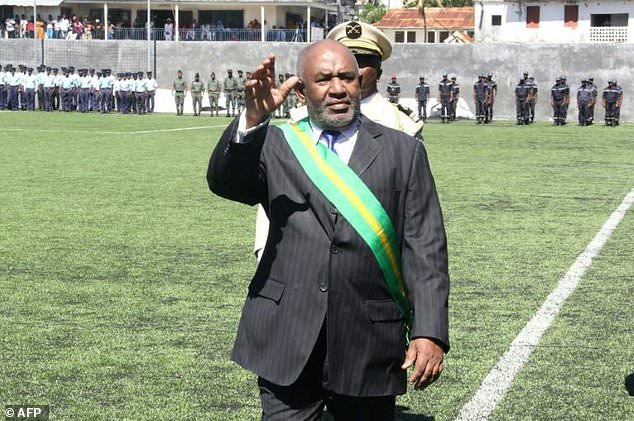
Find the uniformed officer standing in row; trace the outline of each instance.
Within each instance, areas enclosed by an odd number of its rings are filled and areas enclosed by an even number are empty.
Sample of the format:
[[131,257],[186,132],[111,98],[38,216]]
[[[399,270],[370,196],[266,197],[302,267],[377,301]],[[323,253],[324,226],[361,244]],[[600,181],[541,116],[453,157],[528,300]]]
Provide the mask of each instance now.
[[[287,96],[284,103],[284,112],[286,118],[290,118],[292,110],[296,108],[298,104],[297,97],[295,90],[291,90]],[[290,79],[293,75],[290,73],[285,73],[285,80]]]
[[156,80],[153,76],[151,71],[149,71],[145,74],[147,75],[146,80],[146,112],[150,113],[154,113],[155,101],[156,89],[158,88],[158,84]]
[[399,104],[401,90],[400,85],[397,81],[397,76],[393,74],[390,81],[387,86],[387,93],[389,102],[395,104]]
[[527,77],[525,78],[521,78],[515,88],[516,116],[517,122],[516,124],[520,125],[524,125],[528,124],[529,120],[528,109],[528,100],[530,92],[530,87],[527,81]]
[[608,86],[603,90],[602,97],[602,105],[605,110],[605,125],[607,126],[614,127],[618,125],[618,110],[621,106],[623,98],[623,93],[622,89],[618,87],[616,80],[608,80]]
[[596,84],[595,85],[594,80],[591,76],[589,79],[588,77],[588,85],[591,89],[592,91],[593,99],[589,108],[589,111],[588,124],[592,124],[594,121],[594,113],[598,95],[598,88]]
[[417,101],[418,109],[418,116],[419,120],[426,121],[427,117],[426,107],[430,94],[430,90],[429,85],[425,82],[425,78],[421,76],[419,79],[419,83],[416,85],[415,92],[415,97]]
[[493,107],[497,93],[497,83],[493,79],[493,73],[488,73],[486,81],[489,87],[490,93],[489,101],[485,105],[485,123],[490,123],[493,119]]
[[459,99],[460,93],[460,89],[459,85],[455,76],[452,76],[451,81],[451,88],[450,111],[450,121],[456,121],[456,117],[457,107]]
[[486,107],[490,100],[491,94],[490,86],[485,79],[485,77],[482,73],[478,78],[478,81],[475,82],[473,88],[473,99],[475,106],[477,124],[483,124],[486,120]]
[[237,113],[240,114],[245,107],[246,103],[245,94],[246,84],[246,80],[243,75],[243,71],[238,69],[238,76],[236,80],[236,97]]
[[218,116],[218,101],[220,96],[221,90],[220,81],[216,80],[216,76],[213,71],[210,75],[210,79],[207,85],[207,91],[209,99],[210,111],[211,116],[215,115]]
[[448,76],[446,73],[442,75],[442,79],[439,84],[438,91],[438,101],[441,105],[441,120],[443,124],[449,121],[450,115],[450,110],[452,94],[452,86],[451,82],[448,78]]
[[527,81],[529,89],[529,94],[527,100],[527,108],[529,123],[533,123],[534,122],[536,102],[537,102],[538,90],[537,84],[535,83],[534,78],[530,76]]
[[172,90],[172,94],[174,97],[177,111],[177,115],[183,115],[184,98],[186,94],[187,88],[187,82],[183,78],[182,71],[178,69],[177,75],[177,79],[174,80]]
[[567,109],[569,102],[569,88],[565,82],[565,76],[561,76],[557,78],[555,85],[551,89],[551,104],[553,108],[553,113],[554,125],[560,126],[566,124]]
[[202,109],[202,101],[204,89],[204,85],[200,78],[199,73],[196,73],[194,79],[191,84],[192,103],[193,107],[194,116],[200,116]]
[[227,77],[224,81],[224,86],[226,106],[227,117],[234,117],[236,114],[236,110],[237,80],[233,76],[232,70],[227,70]]
[[578,122],[580,126],[586,126],[590,124],[589,120],[590,116],[590,108],[593,101],[593,92],[591,86],[589,86],[587,79],[583,79],[581,85],[577,91],[578,118]]

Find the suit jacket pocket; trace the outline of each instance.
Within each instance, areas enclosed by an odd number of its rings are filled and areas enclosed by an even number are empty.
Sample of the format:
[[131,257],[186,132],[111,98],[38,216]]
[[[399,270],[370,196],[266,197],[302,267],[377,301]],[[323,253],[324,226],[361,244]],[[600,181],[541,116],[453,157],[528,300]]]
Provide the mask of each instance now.
[[382,300],[370,300],[366,301],[366,309],[368,316],[372,322],[380,322],[401,321],[403,318],[402,314],[395,302],[391,299],[386,299]]
[[285,284],[276,280],[269,278],[264,278],[260,279],[254,279],[251,283],[249,287],[249,296],[260,296],[274,301],[277,303],[279,303],[285,289]]

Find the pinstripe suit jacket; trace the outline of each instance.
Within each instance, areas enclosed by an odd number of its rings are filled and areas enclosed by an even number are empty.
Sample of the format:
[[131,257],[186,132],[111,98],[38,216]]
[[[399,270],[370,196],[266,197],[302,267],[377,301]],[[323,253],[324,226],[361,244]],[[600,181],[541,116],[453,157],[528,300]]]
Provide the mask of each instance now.
[[[236,143],[237,118],[226,129],[211,157],[207,178],[211,190],[222,197],[249,204],[261,203],[267,211],[271,224],[263,257],[249,286],[232,355],[235,362],[277,385],[290,385],[298,378],[314,346],[323,323],[327,322],[327,354],[330,386],[336,393],[353,396],[381,396],[405,393],[406,374],[400,367],[404,358],[404,341],[405,329],[402,317],[387,288],[381,271],[369,248],[351,226],[314,186],[302,169],[277,127],[268,126],[251,133],[246,143]],[[439,203],[423,144],[415,138],[373,122],[362,116],[356,143],[348,164],[375,194],[391,218],[401,247],[403,271],[414,316],[412,337],[432,337],[448,348],[448,298],[449,284],[445,232]]]

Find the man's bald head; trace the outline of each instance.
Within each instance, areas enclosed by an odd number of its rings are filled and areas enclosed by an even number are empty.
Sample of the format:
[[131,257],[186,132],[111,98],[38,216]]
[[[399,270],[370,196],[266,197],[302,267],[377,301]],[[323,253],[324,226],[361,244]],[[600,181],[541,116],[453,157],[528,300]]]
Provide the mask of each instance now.
[[[356,64],[356,60],[350,50],[338,41],[327,39],[310,44],[300,52],[297,63],[297,74],[300,79],[304,79],[304,73],[307,65],[312,65],[316,64],[320,57],[324,54],[329,54],[340,55],[343,57],[348,57],[351,61],[351,62]],[[358,65],[357,67],[357,75],[358,73]]]

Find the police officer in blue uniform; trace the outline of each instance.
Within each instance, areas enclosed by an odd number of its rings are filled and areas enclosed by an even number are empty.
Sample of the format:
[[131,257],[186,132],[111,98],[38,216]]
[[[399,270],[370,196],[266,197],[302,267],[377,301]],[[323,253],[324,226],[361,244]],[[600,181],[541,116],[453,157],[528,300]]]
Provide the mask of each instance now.
[[438,101],[441,105],[441,119],[442,123],[448,122],[450,117],[450,111],[452,91],[452,86],[451,82],[448,78],[446,73],[441,76],[443,77],[439,84],[438,89]]
[[583,79],[581,85],[577,91],[578,118],[578,122],[580,126],[586,126],[590,123],[588,123],[590,115],[590,105],[593,99],[593,95],[592,88],[588,84],[587,79]]
[[516,125],[526,125],[529,123],[528,110],[528,98],[530,90],[530,87],[527,83],[527,77],[521,78],[515,88],[516,116],[517,121]]
[[617,124],[617,105],[622,97],[622,91],[619,89],[615,80],[608,80],[608,86],[603,90],[602,97],[602,105],[605,110],[605,126],[615,127]]
[[426,121],[427,117],[426,108],[427,104],[430,94],[430,90],[429,85],[425,82],[425,78],[421,76],[419,79],[419,82],[415,89],[415,97],[417,101],[418,107],[418,116],[419,120]]
[[551,103],[553,110],[554,125],[560,126],[565,124],[566,117],[567,113],[566,109],[569,102],[569,89],[565,82],[565,77],[562,76],[557,78],[556,83],[551,89]]
[[490,86],[486,80],[484,75],[482,74],[478,76],[478,81],[475,82],[473,88],[473,98],[475,106],[477,124],[483,124],[486,120],[486,104],[490,101],[490,97],[491,93]]

